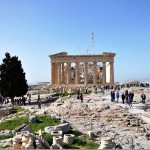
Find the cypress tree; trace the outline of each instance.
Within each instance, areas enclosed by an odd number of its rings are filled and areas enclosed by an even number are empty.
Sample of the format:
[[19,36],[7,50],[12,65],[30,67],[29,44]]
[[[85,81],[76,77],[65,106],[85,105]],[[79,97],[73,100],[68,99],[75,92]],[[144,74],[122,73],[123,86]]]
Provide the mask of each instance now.
[[11,101],[13,105],[14,103],[14,98],[15,96],[18,97],[22,96],[26,94],[28,90],[28,86],[27,81],[25,78],[25,74],[20,60],[19,61],[17,56],[10,57],[12,56],[8,53],[5,53],[5,59],[4,57],[3,62],[0,66],[0,88],[1,94],[3,97],[7,97],[11,98]]

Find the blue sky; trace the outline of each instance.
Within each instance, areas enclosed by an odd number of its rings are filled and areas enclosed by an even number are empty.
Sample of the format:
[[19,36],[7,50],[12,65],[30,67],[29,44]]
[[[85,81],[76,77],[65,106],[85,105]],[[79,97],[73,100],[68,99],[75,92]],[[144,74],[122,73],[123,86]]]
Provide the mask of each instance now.
[[149,63],[150,51],[150,0],[0,0],[0,64],[4,58],[5,52],[9,52],[12,56],[16,55],[21,59],[28,83],[33,83],[45,81],[50,81],[50,61],[48,55],[63,51],[65,51],[69,54],[86,54],[89,43],[91,33],[94,32],[94,39],[91,54],[100,54],[104,51],[116,53],[115,62],[115,81],[146,80],[150,80],[150,67]]

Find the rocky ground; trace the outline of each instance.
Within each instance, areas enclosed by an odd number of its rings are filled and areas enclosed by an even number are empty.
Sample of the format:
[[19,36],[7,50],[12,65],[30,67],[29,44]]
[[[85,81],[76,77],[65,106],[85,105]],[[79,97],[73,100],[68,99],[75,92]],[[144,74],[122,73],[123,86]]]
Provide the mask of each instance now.
[[[131,110],[127,104],[122,104],[121,98],[118,103],[110,101],[110,91],[106,91],[103,95],[101,93],[95,94],[90,94],[84,95],[84,102],[82,103],[75,96],[62,98],[57,99],[55,102],[42,105],[42,109],[37,109],[37,105],[27,106],[23,107],[32,111],[36,111],[37,115],[45,112],[48,114],[55,114],[63,119],[67,121],[76,129],[85,134],[89,131],[94,131],[96,137],[99,142],[101,138],[106,137],[112,138],[115,143],[119,145],[124,149],[132,149],[130,148],[139,149],[150,149],[150,88],[144,88],[134,87],[127,90],[133,90],[135,95],[133,104]],[[143,90],[147,97],[146,104],[142,104],[140,96]],[[121,89],[120,94],[126,90],[127,89]]]
[[[37,101],[37,96],[32,97],[32,101],[31,105],[21,106],[28,109],[32,112],[34,112],[37,114],[43,114],[44,112],[48,115],[58,116],[71,124],[73,128],[78,130],[82,133],[86,135],[88,131],[93,131],[98,142],[99,142],[104,138],[110,138],[117,144],[121,146],[120,148],[127,149],[150,149],[150,88],[144,88],[134,87],[127,90],[133,90],[135,95],[134,100],[132,107],[133,108],[129,108],[127,104],[122,104],[121,98],[118,103],[110,101],[110,91],[105,91],[105,95],[100,93],[96,94],[92,93],[83,95],[84,101],[82,104],[75,96],[60,98],[55,101],[43,103],[41,109],[38,108]],[[147,97],[146,104],[142,104],[140,96],[143,91]],[[120,94],[126,90],[127,89],[121,89]],[[5,141],[0,141],[0,143],[3,142]],[[44,98],[44,94],[43,97]]]

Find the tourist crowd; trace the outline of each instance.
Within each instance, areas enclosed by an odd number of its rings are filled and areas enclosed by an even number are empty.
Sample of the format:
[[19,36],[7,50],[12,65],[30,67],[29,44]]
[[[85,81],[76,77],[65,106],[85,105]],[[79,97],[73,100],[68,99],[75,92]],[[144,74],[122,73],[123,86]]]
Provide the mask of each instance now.
[[[129,106],[130,109],[132,106],[134,96],[134,92],[126,90],[125,92],[120,95],[122,96],[120,96],[119,91],[120,90],[116,90],[116,93],[115,90],[112,90],[110,94],[111,98],[111,102],[115,102],[115,99],[118,104],[119,98],[121,97],[123,105],[126,101],[126,104],[130,105]],[[141,101],[144,105],[145,104],[146,96],[144,93],[144,91],[141,95]]]

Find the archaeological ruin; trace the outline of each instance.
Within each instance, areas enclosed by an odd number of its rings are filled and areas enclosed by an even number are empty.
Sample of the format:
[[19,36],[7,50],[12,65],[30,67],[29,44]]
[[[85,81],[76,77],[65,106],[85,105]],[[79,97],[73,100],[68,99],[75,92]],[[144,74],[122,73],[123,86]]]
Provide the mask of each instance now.
[[51,62],[51,85],[56,86],[66,86],[64,85],[77,87],[80,86],[98,86],[113,85],[114,83],[114,58],[116,54],[111,52],[104,52],[100,55],[67,55],[67,52],[60,52],[60,53],[49,55]]

